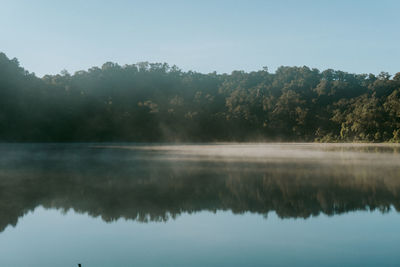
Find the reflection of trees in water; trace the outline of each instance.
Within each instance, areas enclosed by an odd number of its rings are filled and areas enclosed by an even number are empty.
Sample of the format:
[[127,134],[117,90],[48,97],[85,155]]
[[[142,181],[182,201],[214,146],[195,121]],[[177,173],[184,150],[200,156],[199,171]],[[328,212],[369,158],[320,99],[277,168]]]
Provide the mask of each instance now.
[[380,167],[373,164],[360,166],[353,164],[320,165],[310,162],[284,162],[254,163],[197,161],[181,161],[141,160],[130,152],[118,152],[80,151],[78,158],[75,149],[61,151],[47,151],[48,155],[30,151],[22,156],[15,152],[7,152],[1,161],[0,179],[0,229],[4,229],[7,225],[15,225],[19,217],[38,206],[66,210],[71,209],[94,216],[99,216],[108,222],[121,218],[131,219],[143,222],[152,221],[164,221],[177,216],[183,212],[230,210],[235,213],[253,212],[263,214],[274,211],[282,218],[307,218],[322,213],[330,215],[359,210],[379,210],[383,212],[389,211],[391,205],[400,212],[400,166],[393,165]]

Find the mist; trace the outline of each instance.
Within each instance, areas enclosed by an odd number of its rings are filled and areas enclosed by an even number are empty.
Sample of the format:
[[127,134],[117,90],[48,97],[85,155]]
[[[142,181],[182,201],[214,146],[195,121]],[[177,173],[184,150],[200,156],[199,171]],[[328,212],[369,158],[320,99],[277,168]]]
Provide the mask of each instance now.
[[352,74],[330,69],[322,71],[305,67],[279,67],[275,73],[268,72],[267,68],[254,72],[234,71],[230,74],[184,72],[176,66],[170,66],[166,63],[151,63],[145,62],[121,66],[116,63],[108,62],[99,67],[93,67],[86,71],[78,71],[72,75],[66,71],[56,75],[45,75],[42,79],[20,67],[17,59],[8,59],[6,55],[0,53],[0,141],[7,142],[238,142],[274,142],[278,141],[305,142],[398,142],[400,138],[400,105],[400,72],[393,77],[383,71],[380,75],[367,74]]

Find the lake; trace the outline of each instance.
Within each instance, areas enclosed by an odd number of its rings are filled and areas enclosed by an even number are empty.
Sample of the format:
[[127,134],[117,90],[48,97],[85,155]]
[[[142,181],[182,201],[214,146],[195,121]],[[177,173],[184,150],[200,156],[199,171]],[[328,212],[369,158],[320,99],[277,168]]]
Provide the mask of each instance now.
[[399,266],[400,262],[400,145],[380,144],[312,144],[290,143],[252,144],[81,144],[0,144],[0,266],[76,266],[81,263],[83,267],[114,266]]

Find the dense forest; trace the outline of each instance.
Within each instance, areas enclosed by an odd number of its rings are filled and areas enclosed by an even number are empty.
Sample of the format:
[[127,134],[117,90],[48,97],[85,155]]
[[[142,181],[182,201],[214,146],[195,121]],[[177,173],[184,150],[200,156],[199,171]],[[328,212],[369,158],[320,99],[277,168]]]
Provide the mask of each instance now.
[[166,64],[145,62],[123,66],[109,62],[85,71],[79,71],[71,75],[66,70],[57,75],[49,75],[39,78],[21,67],[17,59],[9,59],[4,53],[0,53],[0,142],[60,142],[87,141],[94,142],[131,141],[140,142],[163,141],[304,141],[337,142],[363,141],[367,142],[400,141],[400,72],[392,77],[384,71],[378,75],[368,74],[353,74],[330,69],[322,71],[305,67],[280,67],[272,74],[266,68],[254,72],[234,71],[230,74],[184,72],[177,67]]

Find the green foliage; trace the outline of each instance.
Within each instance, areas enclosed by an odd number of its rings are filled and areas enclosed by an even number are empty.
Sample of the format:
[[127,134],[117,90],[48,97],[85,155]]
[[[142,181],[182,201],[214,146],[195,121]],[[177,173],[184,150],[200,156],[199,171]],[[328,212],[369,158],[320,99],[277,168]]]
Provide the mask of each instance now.
[[64,71],[57,75],[49,75],[39,78],[20,67],[17,59],[8,59],[5,54],[0,53],[0,141],[31,141],[56,142],[89,141],[97,142],[106,141],[266,141],[317,141],[322,142],[355,141],[376,142],[389,141],[400,142],[400,72],[392,77],[384,71],[378,75],[353,74],[329,69],[322,72],[306,67],[279,67],[275,73],[269,73],[267,68],[254,72],[235,71],[230,74],[183,72],[179,68],[163,63],[151,63],[145,62],[122,66],[111,62],[72,74]]

